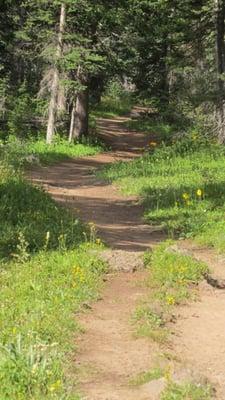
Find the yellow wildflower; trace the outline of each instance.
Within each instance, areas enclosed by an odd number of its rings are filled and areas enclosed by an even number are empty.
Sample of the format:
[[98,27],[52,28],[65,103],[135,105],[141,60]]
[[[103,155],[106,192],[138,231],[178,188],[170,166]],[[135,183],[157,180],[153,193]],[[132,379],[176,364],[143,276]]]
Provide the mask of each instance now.
[[190,197],[188,193],[184,192],[186,193],[183,193],[182,198],[187,201]]
[[151,141],[149,144],[150,147],[156,147],[157,146],[157,142]]
[[61,380],[57,380],[56,382],[51,385],[50,386],[49,388],[50,392],[53,392],[58,390],[61,386]]
[[166,300],[168,305],[174,305],[175,303],[175,298],[172,296],[167,296]]
[[196,193],[198,197],[202,197],[203,193],[204,192],[200,189],[198,189]]
[[97,238],[96,240],[96,244],[99,245],[101,245],[101,239]]

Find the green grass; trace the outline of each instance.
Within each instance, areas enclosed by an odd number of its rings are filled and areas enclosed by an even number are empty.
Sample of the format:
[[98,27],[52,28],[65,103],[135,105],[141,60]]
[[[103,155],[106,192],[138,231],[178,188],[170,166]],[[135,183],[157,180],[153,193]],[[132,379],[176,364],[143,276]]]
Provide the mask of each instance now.
[[37,156],[41,164],[53,164],[64,160],[68,158],[74,158],[91,155],[94,155],[102,151],[102,147],[99,143],[95,142],[91,143],[85,142],[87,143],[74,143],[70,144],[66,139],[61,139],[57,141],[51,145],[46,145],[45,140],[43,139],[39,139],[35,140],[31,140],[27,141],[23,144],[25,150],[27,154]]
[[197,284],[203,279],[204,275],[208,270],[207,266],[203,263],[196,261],[190,257],[175,253],[171,248],[172,243],[168,241],[158,246],[151,252],[145,253],[145,264],[148,269],[149,273],[148,285],[151,289],[149,298],[139,305],[132,317],[133,322],[135,326],[135,332],[136,336],[147,337],[160,344],[166,343],[169,339],[170,331],[167,323],[172,321],[173,307],[185,302],[189,299],[194,297]]
[[207,386],[204,386],[190,383],[177,385],[179,384],[170,383],[168,386],[162,395],[161,394],[160,400],[208,400],[212,399],[211,392],[211,388]]
[[168,337],[168,330],[166,329],[165,322],[161,313],[160,314],[152,310],[150,303],[153,304],[153,300],[151,299],[148,304],[144,304],[139,306],[136,310],[132,317],[132,320],[135,326],[135,336],[140,337],[147,337],[156,342],[162,344],[166,342]]
[[103,96],[101,102],[96,108],[93,112],[93,116],[96,117],[109,118],[113,118],[117,116],[123,116],[129,113],[130,112],[133,105],[133,101],[131,96],[129,93],[123,92],[118,95],[114,96],[113,96],[109,94]]
[[129,163],[119,163],[107,167],[101,172],[101,176],[108,181],[116,183],[125,195],[138,195],[145,206],[145,219],[150,224],[160,226],[172,236],[193,237],[203,244],[215,247],[218,251],[225,251],[225,222],[224,218],[225,208],[225,166],[224,147],[214,144],[207,143],[193,137],[176,143],[171,146],[160,146],[155,150],[150,150],[141,158]]
[[19,400],[66,399],[76,399],[75,395],[69,394],[75,392],[75,387],[68,389],[71,385],[68,379],[69,373],[69,367],[66,355],[68,351],[74,350],[74,344],[75,336],[80,330],[75,314],[82,309],[84,303],[96,299],[101,285],[101,276],[105,268],[103,262],[99,260],[97,256],[92,256],[87,246],[66,252],[56,251],[47,253],[41,252],[29,261],[21,263],[13,262],[3,266],[0,273],[1,285],[0,300],[1,304],[0,317],[0,355],[0,399]]
[[208,270],[208,267],[203,262],[195,261],[192,257],[179,254],[175,252],[171,249],[171,242],[165,242],[153,250],[153,252],[145,254],[145,263],[149,269],[151,286],[155,288],[155,297],[160,300],[161,304],[168,307],[179,304],[189,298],[191,293],[190,288],[199,283],[203,279],[204,275]]
[[83,242],[86,229],[80,222],[77,217],[57,204],[43,191],[34,187],[26,181],[18,174],[5,180],[5,176],[1,177],[1,169],[0,172],[0,228],[1,232],[0,243],[0,258],[19,255],[21,251],[20,247],[22,241],[24,249],[29,253],[40,250],[45,248],[50,249],[55,249],[59,247],[71,248]]
[[133,386],[141,386],[147,383],[153,381],[151,380],[156,380],[162,378],[164,375],[164,371],[163,369],[159,367],[154,367],[156,368],[153,368],[148,371],[143,372],[139,374],[131,379],[130,384]]
[[171,139],[172,134],[174,134],[177,130],[177,129],[176,125],[166,123],[162,121],[163,122],[157,121],[153,121],[149,118],[138,118],[140,119],[136,119],[124,122],[124,124],[127,128],[131,130],[143,132],[147,134],[153,134],[154,137],[157,136],[157,140],[160,141],[167,141]]
[[[86,227],[70,212],[61,207],[40,189],[34,187],[23,178],[20,167],[23,162],[20,151],[0,152],[0,227],[1,231],[0,246],[0,280],[1,284],[0,303],[0,400],[46,400],[55,399],[79,400],[76,388],[76,376],[72,370],[68,355],[75,350],[76,335],[81,330],[76,317],[77,312],[85,309],[90,301],[97,300],[102,283],[102,276],[107,267],[99,257],[100,243],[96,238],[94,227]],[[73,374],[73,380],[69,379]]]

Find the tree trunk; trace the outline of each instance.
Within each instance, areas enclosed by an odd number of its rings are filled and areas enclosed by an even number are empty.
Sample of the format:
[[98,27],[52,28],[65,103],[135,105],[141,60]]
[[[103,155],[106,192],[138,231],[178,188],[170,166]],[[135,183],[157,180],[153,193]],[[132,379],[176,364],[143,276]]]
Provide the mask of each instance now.
[[62,56],[63,44],[63,34],[65,29],[66,15],[66,8],[65,4],[61,4],[60,18],[59,31],[58,36],[58,40],[56,52],[56,61],[54,66],[54,70],[51,90],[51,94],[49,106],[49,112],[47,130],[46,140],[47,144],[51,144],[53,140],[55,128],[55,121],[57,113],[57,107],[59,87],[59,73],[57,63],[61,57]]
[[225,5],[224,0],[216,0],[216,45],[217,59],[218,81],[218,105],[217,110],[219,130],[218,139],[220,143],[225,143],[225,89],[224,84],[225,62],[225,41],[224,43],[225,35]]
[[76,106],[76,101],[74,100],[73,102],[71,114],[70,128],[69,135],[69,142],[70,144],[73,140],[74,131],[75,127],[75,122]]
[[[58,94],[57,105],[57,109],[60,114],[62,114],[66,112],[66,99],[65,88],[63,84],[59,82]],[[65,75],[63,78],[65,78],[66,79]]]
[[83,72],[82,72],[80,67],[78,68],[77,77],[78,81],[84,88],[77,94],[76,101],[73,105],[71,116],[71,120],[69,140],[70,142],[72,141],[88,135],[89,121],[89,93],[88,82],[87,78]]

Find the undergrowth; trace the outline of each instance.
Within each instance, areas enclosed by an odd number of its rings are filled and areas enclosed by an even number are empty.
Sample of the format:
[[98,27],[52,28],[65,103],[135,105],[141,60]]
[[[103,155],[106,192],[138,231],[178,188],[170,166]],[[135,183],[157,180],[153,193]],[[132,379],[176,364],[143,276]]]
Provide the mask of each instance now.
[[0,400],[48,400],[52,399],[78,400],[75,377],[71,383],[69,378],[71,374],[68,353],[74,351],[74,340],[80,329],[76,319],[76,313],[84,308],[88,302],[97,298],[102,282],[101,276],[106,269],[105,264],[98,258],[98,251],[102,246],[93,226],[86,227],[76,217],[53,201],[43,190],[34,187],[24,179],[21,170],[22,161],[20,151],[14,150],[0,153],[0,227],[1,231],[0,246],[1,265],[0,270],[1,289],[0,296]]
[[94,110],[92,114],[96,117],[111,118],[118,116],[124,115],[129,113],[134,103],[134,99],[132,98],[132,94],[129,92],[124,90],[122,83],[119,80],[115,79],[109,82],[104,92],[100,102]]
[[1,332],[0,337],[0,382],[0,398],[6,400],[20,400],[65,399],[75,399],[69,392],[73,393],[75,388],[68,389],[71,385],[65,377],[69,376],[66,353],[73,350],[72,338],[80,329],[74,314],[82,308],[83,303],[96,299],[101,282],[101,275],[105,269],[103,262],[99,260],[97,256],[92,256],[87,245],[72,251],[63,252],[59,251],[49,252],[41,252],[29,261],[23,263],[13,262],[4,265],[0,273],[1,285],[0,300],[1,304],[0,317]]
[[27,138],[23,140],[19,139],[14,136],[10,136],[7,140],[3,146],[2,144],[1,152],[9,152],[12,156],[16,154],[17,160],[19,156],[19,158],[21,163],[27,164],[32,163],[38,163],[46,165],[53,164],[65,160],[65,159],[81,157],[89,155],[94,155],[102,151],[103,147],[101,143],[94,137],[88,140],[84,138],[82,142],[73,143],[69,143],[68,140],[61,137],[56,136],[53,143],[51,145],[47,145],[45,140],[42,136],[30,138],[30,139]]

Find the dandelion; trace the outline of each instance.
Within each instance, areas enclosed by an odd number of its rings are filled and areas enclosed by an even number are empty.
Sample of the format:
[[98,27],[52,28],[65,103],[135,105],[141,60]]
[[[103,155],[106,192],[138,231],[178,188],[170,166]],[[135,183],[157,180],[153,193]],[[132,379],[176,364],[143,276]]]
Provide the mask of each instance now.
[[203,193],[204,192],[200,189],[198,189],[196,193],[198,197],[202,197]]
[[190,197],[188,193],[186,192],[182,194],[182,198],[186,201],[189,200]]

